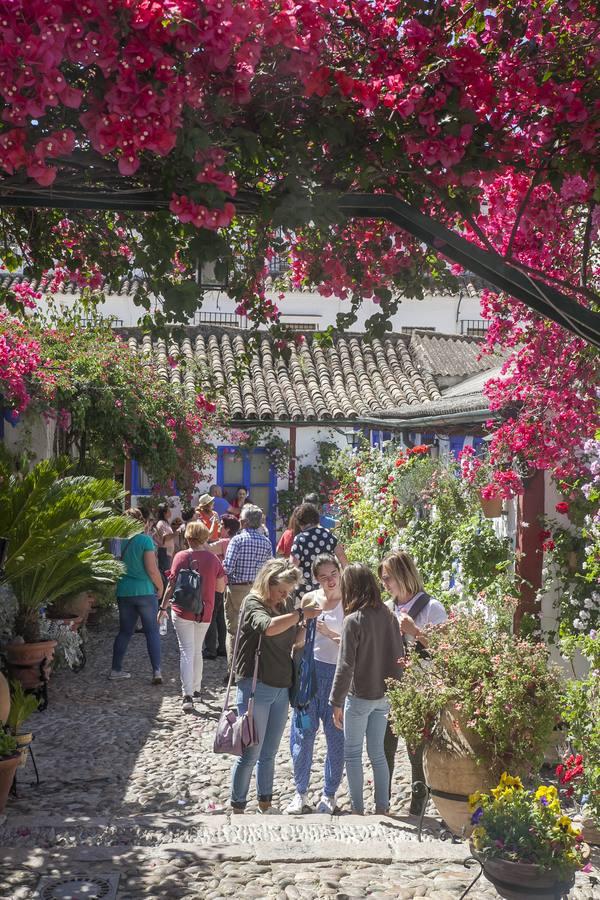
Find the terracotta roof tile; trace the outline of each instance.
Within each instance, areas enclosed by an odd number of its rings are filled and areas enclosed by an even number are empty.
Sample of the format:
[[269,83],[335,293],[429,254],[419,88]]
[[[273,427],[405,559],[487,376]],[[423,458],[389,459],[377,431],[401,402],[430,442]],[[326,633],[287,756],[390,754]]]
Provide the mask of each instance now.
[[465,377],[493,367],[502,362],[502,357],[496,354],[481,356],[485,343],[481,338],[459,335],[448,335],[431,332],[417,331],[412,333],[410,344],[410,355],[423,375],[427,372],[430,377],[451,376]]
[[[407,346],[405,336],[391,335],[383,340],[367,341],[364,335],[347,335],[336,337],[331,347],[323,346],[310,335],[299,348],[292,348],[288,361],[276,354],[270,336],[265,333],[255,334],[255,344],[251,342],[249,333],[224,329],[190,328],[180,341],[142,336],[137,329],[121,329],[128,338],[130,348],[144,357],[154,359],[162,377],[190,393],[194,392],[198,383],[206,385],[219,395],[223,414],[238,422],[259,420],[307,422],[330,421],[350,421],[392,410],[400,406],[428,404],[441,398],[435,380],[428,373],[419,371]],[[239,361],[248,352],[249,367],[238,366]]]

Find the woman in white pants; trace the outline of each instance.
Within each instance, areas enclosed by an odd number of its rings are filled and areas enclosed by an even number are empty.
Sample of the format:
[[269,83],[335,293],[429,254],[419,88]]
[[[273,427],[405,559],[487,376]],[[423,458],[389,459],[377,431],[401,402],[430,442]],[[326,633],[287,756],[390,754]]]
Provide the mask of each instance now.
[[172,562],[168,584],[158,615],[160,621],[166,616],[175,588],[179,571],[185,568],[194,568],[202,577],[202,587],[203,609],[202,614],[198,616],[177,606],[176,602],[172,604],[172,619],[180,648],[180,672],[182,687],[182,708],[184,712],[192,712],[194,708],[194,700],[201,698],[201,686],[203,670],[203,643],[211,621],[215,599],[215,592],[223,592],[225,585],[225,573],[220,560],[209,548],[207,542],[209,535],[208,529],[201,522],[195,521],[186,526],[185,537],[190,549],[176,554]]

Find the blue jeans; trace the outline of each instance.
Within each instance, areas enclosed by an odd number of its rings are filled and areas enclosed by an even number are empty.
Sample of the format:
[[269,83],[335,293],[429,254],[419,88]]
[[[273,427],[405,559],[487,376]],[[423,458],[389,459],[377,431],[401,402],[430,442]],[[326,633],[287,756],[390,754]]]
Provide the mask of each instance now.
[[296,789],[301,795],[308,791],[312,765],[314,744],[320,722],[322,722],[327,745],[324,775],[324,794],[329,797],[334,797],[342,780],[344,764],[344,733],[333,724],[332,710],[329,701],[336,665],[315,661],[317,684],[317,692],[305,713],[310,719],[310,727],[303,729],[297,727],[295,710],[292,714],[292,723],[290,735],[290,748],[292,757]]
[[[245,808],[252,773],[256,764],[257,793],[259,801],[271,802],[272,798],[275,759],[287,721],[289,706],[289,689],[272,687],[258,681],[256,687],[254,709],[254,717],[260,744],[246,749],[241,757],[237,758],[232,769],[232,781],[231,802],[233,807],[241,809]],[[246,713],[253,679],[246,678],[239,681],[237,687],[237,707],[240,715]]]
[[112,666],[113,671],[121,671],[124,658],[139,615],[146,638],[147,648],[153,671],[160,670],[161,656],[159,628],[157,623],[158,601],[156,595],[142,595],[144,596],[124,597],[118,598],[120,630],[114,642]]
[[353,811],[360,814],[364,813],[362,752],[364,739],[366,734],[367,751],[373,771],[376,810],[380,812],[389,809],[389,770],[384,751],[384,739],[389,709],[389,701],[385,696],[376,700],[368,700],[351,695],[346,698],[344,714],[345,759],[348,782]]

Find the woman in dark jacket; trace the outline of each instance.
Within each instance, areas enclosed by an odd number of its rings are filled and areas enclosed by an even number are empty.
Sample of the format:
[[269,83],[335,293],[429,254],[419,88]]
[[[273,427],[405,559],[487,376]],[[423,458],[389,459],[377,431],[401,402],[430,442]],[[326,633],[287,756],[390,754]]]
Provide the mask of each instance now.
[[339,655],[330,698],[333,709],[334,725],[344,730],[345,748],[345,764],[353,811],[361,816],[364,812],[362,751],[366,735],[367,752],[372,765],[375,794],[376,814],[387,814],[389,806],[389,770],[384,750],[384,738],[389,710],[389,702],[386,696],[386,678],[401,678],[404,647],[398,622],[383,603],[377,582],[367,565],[352,564],[343,571],[341,581],[341,597],[346,616],[342,628]]
[[272,812],[272,795],[275,759],[288,717],[289,697],[293,671],[291,654],[298,628],[304,620],[318,616],[321,610],[295,610],[290,594],[301,578],[301,573],[283,559],[273,559],[264,564],[243,604],[237,653],[233,665],[237,686],[237,706],[240,715],[246,713],[251,694],[256,655],[259,651],[258,677],[254,701],[254,718],[259,739],[258,745],[246,748],[242,756],[235,761],[232,771],[231,805],[234,813],[244,812],[252,773],[256,764],[258,807],[260,813]]

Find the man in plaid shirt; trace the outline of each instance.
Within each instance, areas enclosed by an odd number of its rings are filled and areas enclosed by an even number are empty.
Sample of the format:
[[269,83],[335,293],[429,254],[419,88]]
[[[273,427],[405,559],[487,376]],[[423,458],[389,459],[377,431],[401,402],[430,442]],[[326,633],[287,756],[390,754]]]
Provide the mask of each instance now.
[[229,666],[231,666],[234,641],[238,625],[240,609],[258,572],[265,562],[273,557],[272,546],[269,538],[260,530],[262,523],[262,511],[255,505],[247,504],[242,507],[241,518],[241,531],[230,540],[225,556],[223,564],[228,577],[228,585],[226,589],[224,604],[227,632],[227,653]]

